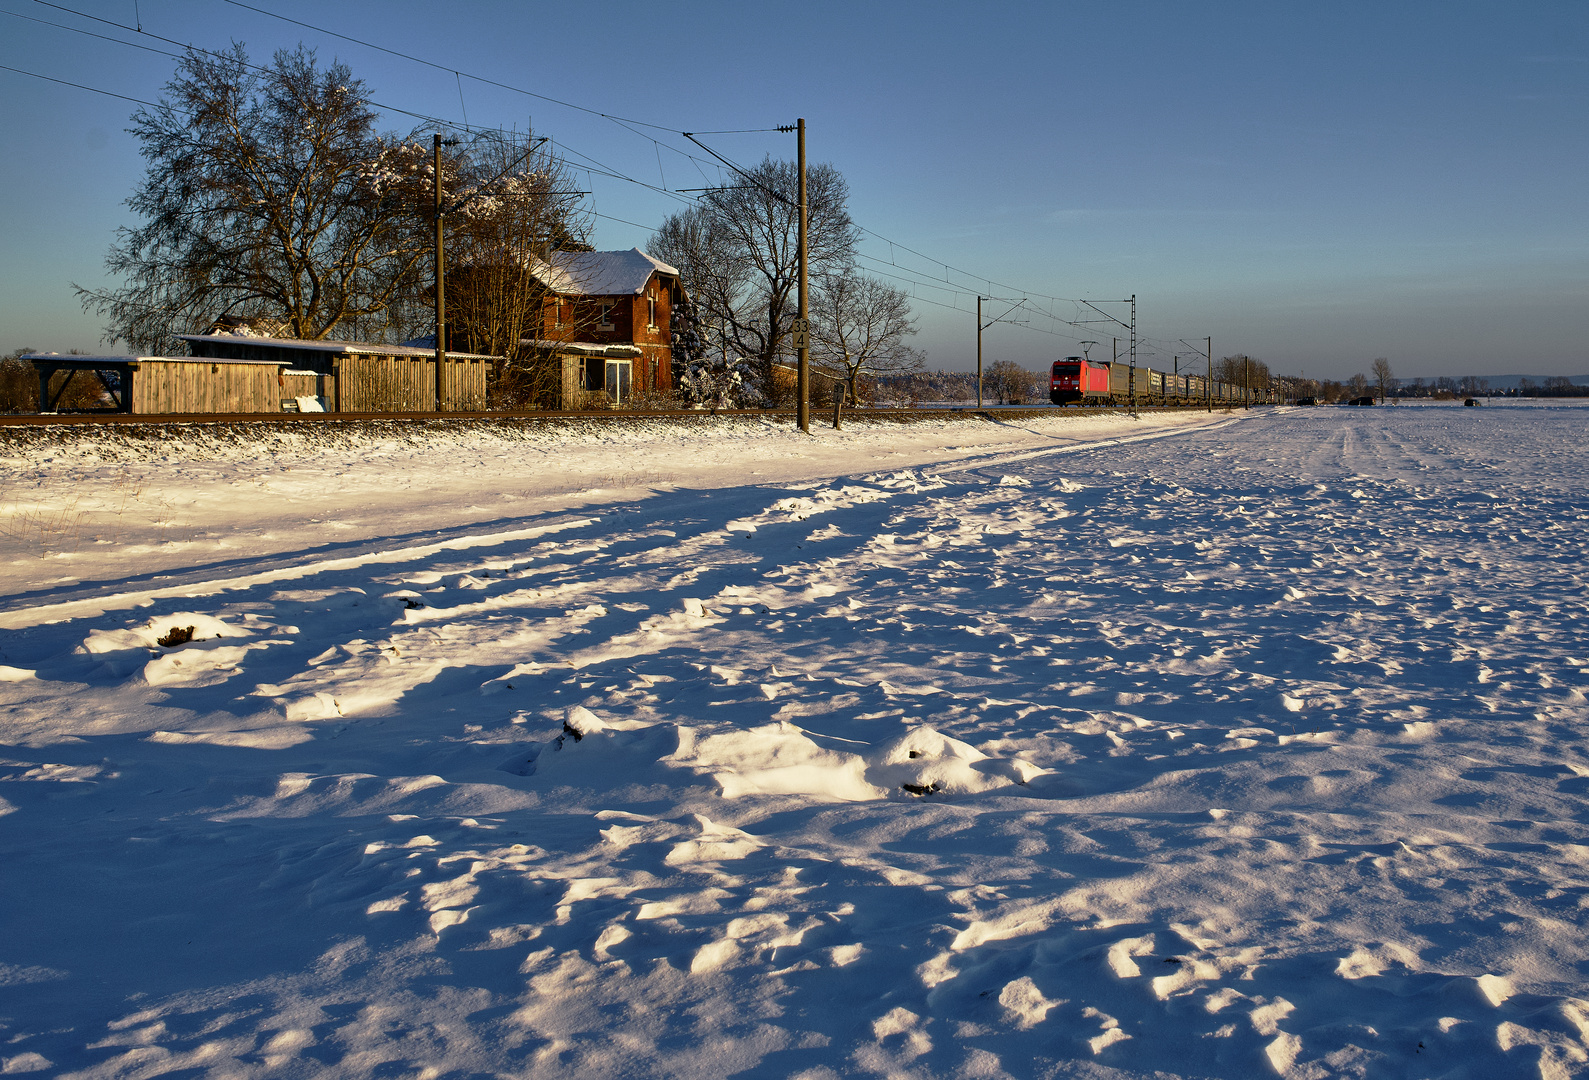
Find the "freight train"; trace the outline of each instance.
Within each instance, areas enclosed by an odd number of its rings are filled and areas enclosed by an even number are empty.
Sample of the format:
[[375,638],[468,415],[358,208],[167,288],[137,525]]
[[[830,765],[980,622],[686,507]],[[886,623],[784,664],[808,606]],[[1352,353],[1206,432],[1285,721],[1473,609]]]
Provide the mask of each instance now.
[[1149,368],[1072,356],[1054,362],[1051,369],[1050,398],[1054,405],[1072,404],[1105,406],[1154,405],[1194,405],[1209,402],[1227,404],[1272,403],[1279,399],[1267,389],[1245,390],[1238,385],[1191,374],[1169,374]]

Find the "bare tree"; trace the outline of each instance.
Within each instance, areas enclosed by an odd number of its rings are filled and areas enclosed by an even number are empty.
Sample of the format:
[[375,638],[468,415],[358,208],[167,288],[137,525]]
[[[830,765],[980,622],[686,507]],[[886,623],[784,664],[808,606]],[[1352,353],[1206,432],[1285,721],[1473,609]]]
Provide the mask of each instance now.
[[1388,358],[1380,357],[1374,360],[1372,366],[1372,376],[1378,391],[1378,396],[1381,402],[1385,400],[1389,392],[1394,386],[1393,372]]
[[30,347],[18,349],[0,358],[0,413],[33,412],[38,408],[39,386],[38,376],[32,365],[23,361],[20,357],[37,351]]
[[835,427],[840,424],[844,400],[858,405],[858,382],[864,377],[908,374],[923,369],[923,355],[905,344],[907,338],[917,332],[910,314],[909,294],[878,279],[847,270],[825,273],[820,279],[812,308],[812,358],[817,369],[843,385],[835,403]]
[[[492,365],[491,398],[500,407],[522,407],[555,393],[558,376],[552,366],[520,358],[520,341],[541,338],[547,288],[533,270],[560,250],[589,250],[590,222],[563,161],[538,147],[532,136],[492,133],[476,136],[465,149],[442,161],[447,253],[447,302],[449,346],[499,358]],[[434,327],[434,290],[428,278],[407,308],[420,334]],[[413,152],[433,152],[418,142],[407,144]]]
[[1367,390],[1370,384],[1368,379],[1363,373],[1356,373],[1349,379],[1347,385],[1349,389],[1350,396],[1354,399],[1367,396]]
[[1214,364],[1214,379],[1235,386],[1258,390],[1270,386],[1270,369],[1266,362],[1243,354],[1219,358]]
[[170,347],[172,334],[203,328],[220,315],[265,316],[283,321],[293,336],[316,339],[351,319],[380,327],[427,251],[410,202],[397,185],[373,184],[369,166],[383,146],[362,83],[340,62],[321,68],[310,50],[282,51],[263,69],[250,63],[242,45],[224,53],[186,52],[158,107],[136,111],[131,131],[140,141],[149,169],[128,204],[145,223],[119,230],[106,265],[128,283],[106,294],[77,288],[82,304],[108,318],[104,336],[155,352]]
[[986,369],[983,382],[988,392],[1000,404],[1025,404],[1034,397],[1041,380],[1036,374],[1010,360],[1000,360],[994,362]]
[[[700,311],[703,325],[723,352],[750,359],[769,399],[779,393],[771,368],[786,351],[785,340],[795,314],[794,291],[797,283],[798,171],[795,163],[768,158],[742,176],[703,194],[698,206],[667,218],[648,244],[650,253],[676,267]],[[859,236],[847,209],[848,188],[838,170],[826,164],[807,168],[808,258],[813,279],[849,268]]]

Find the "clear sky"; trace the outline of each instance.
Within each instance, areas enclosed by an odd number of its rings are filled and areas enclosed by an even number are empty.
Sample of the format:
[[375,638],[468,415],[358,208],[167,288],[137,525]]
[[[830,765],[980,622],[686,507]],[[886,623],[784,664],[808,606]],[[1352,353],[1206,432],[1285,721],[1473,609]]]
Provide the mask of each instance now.
[[[474,125],[535,126],[570,157],[660,188],[700,187],[722,175],[678,131],[767,128],[806,117],[810,159],[831,162],[847,176],[868,268],[893,275],[918,298],[919,340],[933,366],[963,368],[974,358],[976,294],[1029,302],[984,335],[984,356],[1039,367],[1091,337],[1106,354],[1119,327],[1065,325],[1084,311],[1069,300],[1137,297],[1143,361],[1165,367],[1211,334],[1216,355],[1248,351],[1283,373],[1342,379],[1386,355],[1398,374],[1589,374],[1589,2],[1468,2],[961,4],[933,3],[422,3],[411,0],[258,0],[254,7],[443,65],[444,72],[221,0],[59,0],[65,8],[145,31],[125,30],[31,0],[0,0],[0,9],[169,51],[154,35],[213,49],[241,40],[256,60],[302,42],[348,63],[382,105]],[[0,70],[0,348],[100,348],[97,320],[80,312],[68,283],[104,285],[103,258],[144,165],[126,128],[133,103]],[[175,70],[169,57],[0,14],[0,64],[151,101]],[[640,246],[681,197],[597,174],[589,177],[601,249]],[[794,153],[794,136],[766,132],[700,137],[736,162]],[[561,104],[488,86],[471,75],[670,130],[632,128]],[[390,112],[385,126],[406,131],[419,122]]]

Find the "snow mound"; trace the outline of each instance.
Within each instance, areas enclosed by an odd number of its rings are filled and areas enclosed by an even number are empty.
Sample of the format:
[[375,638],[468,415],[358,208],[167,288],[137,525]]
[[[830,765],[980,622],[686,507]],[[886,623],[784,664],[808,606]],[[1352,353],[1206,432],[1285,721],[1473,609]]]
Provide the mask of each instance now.
[[221,682],[240,672],[248,652],[269,647],[267,642],[240,642],[254,635],[252,631],[199,612],[179,612],[151,618],[142,624],[123,629],[90,631],[76,651],[98,662],[98,671],[119,679],[140,672],[150,686],[180,685],[207,686]]
[[252,632],[245,628],[235,626],[211,615],[194,612],[176,612],[154,617],[139,625],[119,630],[93,630],[83,641],[82,650],[88,654],[105,655],[131,650],[151,650],[181,645],[166,646],[163,641],[172,640],[173,631],[181,638],[184,630],[192,632],[181,644],[195,643],[223,637],[252,637]]
[[867,757],[866,779],[884,790],[915,796],[934,794],[965,794],[982,792],[1015,784],[1023,785],[1030,779],[1047,771],[1019,758],[992,758],[967,743],[954,739],[926,726],[918,726],[879,747]]
[[850,803],[884,798],[885,792],[867,781],[867,762],[859,755],[822,748],[794,725],[784,721],[751,729],[711,735],[694,742],[688,750],[681,748],[678,760],[714,777],[726,799],[751,794],[797,794],[825,801]]
[[627,783],[669,782],[666,773],[682,771],[714,781],[722,798],[735,799],[753,795],[796,795],[822,802],[869,802],[897,796],[972,794],[1025,783],[1048,771],[1020,758],[997,758],[927,727],[916,727],[865,755],[821,746],[799,727],[785,720],[746,729],[731,728],[706,733],[688,725],[605,720],[582,705],[566,709],[562,734],[499,765],[501,770],[522,775],[536,775],[556,783],[598,783],[606,790]]

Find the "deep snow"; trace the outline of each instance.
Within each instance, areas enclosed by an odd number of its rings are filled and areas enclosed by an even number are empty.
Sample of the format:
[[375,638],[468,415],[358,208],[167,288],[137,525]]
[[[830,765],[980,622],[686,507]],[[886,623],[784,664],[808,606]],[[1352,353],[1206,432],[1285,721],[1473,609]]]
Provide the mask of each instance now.
[[[0,627],[0,1072],[76,1076],[1192,1076],[1557,1077],[1589,1072],[1589,860],[1584,523],[1589,514],[1588,409],[1545,406],[1313,410],[875,427],[807,439],[782,426],[741,423],[484,438],[349,439],[344,446],[230,443],[187,432],[155,459],[125,440],[10,443]],[[157,639],[189,626],[195,641],[167,648]]]

